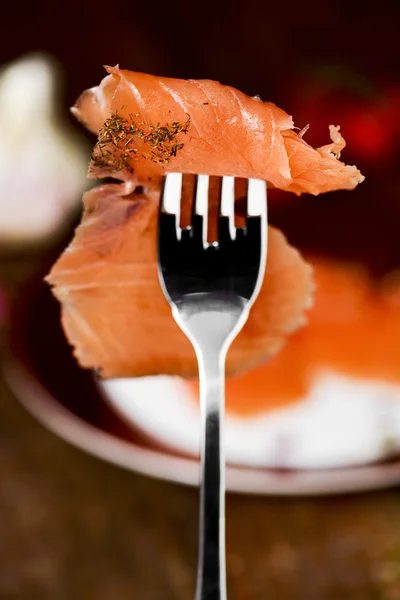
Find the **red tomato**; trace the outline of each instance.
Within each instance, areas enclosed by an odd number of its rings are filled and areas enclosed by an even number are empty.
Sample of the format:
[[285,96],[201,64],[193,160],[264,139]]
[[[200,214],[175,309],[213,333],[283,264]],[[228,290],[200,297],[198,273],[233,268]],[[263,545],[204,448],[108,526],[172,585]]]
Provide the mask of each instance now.
[[359,168],[375,169],[392,163],[398,155],[400,150],[399,134],[400,130],[400,84],[396,82],[389,82],[373,85],[369,82],[345,71],[336,70],[325,76],[324,73],[299,75],[286,83],[281,94],[282,105],[294,116],[295,124],[301,128],[310,123],[310,128],[305,137],[306,141],[316,147],[328,142],[328,124],[339,125],[347,144],[345,151],[346,162],[354,161]]

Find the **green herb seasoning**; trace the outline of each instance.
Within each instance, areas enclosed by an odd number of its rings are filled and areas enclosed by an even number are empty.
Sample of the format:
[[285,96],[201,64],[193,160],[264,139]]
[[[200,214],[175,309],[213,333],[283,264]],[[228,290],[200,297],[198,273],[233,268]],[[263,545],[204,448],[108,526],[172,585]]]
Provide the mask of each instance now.
[[187,120],[182,123],[177,121],[169,124],[154,126],[138,121],[140,114],[130,115],[127,119],[114,112],[105,122],[99,132],[99,138],[92,155],[92,168],[111,168],[118,171],[125,169],[132,169],[132,163],[140,157],[162,164],[168,164],[171,159],[176,156],[178,151],[185,146],[178,138],[179,134],[188,132],[190,125],[190,115],[187,115]]

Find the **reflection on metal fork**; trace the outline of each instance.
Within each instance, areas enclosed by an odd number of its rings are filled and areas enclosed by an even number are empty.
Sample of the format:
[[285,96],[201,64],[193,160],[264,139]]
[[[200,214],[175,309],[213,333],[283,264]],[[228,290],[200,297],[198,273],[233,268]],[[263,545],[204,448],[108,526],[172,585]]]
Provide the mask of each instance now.
[[179,228],[182,181],[182,174],[174,173],[166,176],[160,205],[158,250],[160,281],[177,323],[193,344],[199,364],[201,424],[202,429],[200,453],[201,468],[199,550],[196,600],[226,600],[225,536],[225,468],[223,430],[224,408],[224,378],[226,354],[231,343],[246,321],[251,306],[258,294],[265,272],[267,238],[267,202],[265,181],[248,180],[246,226],[239,229],[234,228],[234,177],[222,178],[217,244],[207,245],[208,176],[198,174],[191,226],[183,230]]

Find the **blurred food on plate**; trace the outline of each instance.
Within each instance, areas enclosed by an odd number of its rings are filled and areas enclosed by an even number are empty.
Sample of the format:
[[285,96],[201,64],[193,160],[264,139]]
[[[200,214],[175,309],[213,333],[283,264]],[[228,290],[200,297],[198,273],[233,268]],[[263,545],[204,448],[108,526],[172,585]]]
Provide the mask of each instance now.
[[[284,468],[320,468],[343,467],[386,459],[400,450],[400,282],[395,273],[383,279],[378,287],[366,270],[358,265],[313,259],[316,284],[315,304],[308,314],[309,325],[290,337],[282,351],[268,362],[242,375],[228,378],[226,389],[227,430],[226,437],[228,461],[247,466],[264,466]],[[170,377],[108,380],[99,384],[114,408],[126,419],[163,444],[185,453],[196,454],[198,446],[198,382]]]

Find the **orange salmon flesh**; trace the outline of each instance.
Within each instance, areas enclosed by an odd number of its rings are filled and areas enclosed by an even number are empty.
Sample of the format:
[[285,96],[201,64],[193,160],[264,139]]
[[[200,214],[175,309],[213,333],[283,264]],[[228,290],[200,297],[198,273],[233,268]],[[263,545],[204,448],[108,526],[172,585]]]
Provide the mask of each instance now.
[[[191,345],[174,321],[158,281],[156,236],[161,177],[169,171],[260,178],[278,188],[300,194],[306,192],[314,194],[340,189],[352,189],[364,179],[356,167],[344,165],[338,157],[345,144],[338,127],[330,126],[331,142],[315,150],[295,131],[292,118],[273,104],[249,97],[236,89],[208,80],[203,81],[170,79],[107,67],[108,74],[99,85],[84,92],[72,110],[78,119],[91,131],[99,136],[89,170],[92,178],[113,177],[121,182],[101,185],[84,194],[84,215],[70,244],[54,265],[47,279],[61,305],[62,326],[81,367],[96,369],[105,378],[171,374],[192,377],[197,373],[196,359]],[[305,310],[311,306],[314,286],[311,268],[278,230],[269,227],[267,268],[261,291],[247,322],[230,349],[227,359],[227,374],[240,373],[271,358],[283,347],[288,336],[306,323]],[[183,197],[183,213],[188,212],[188,189]],[[210,213],[217,214],[217,204],[210,199]]]

